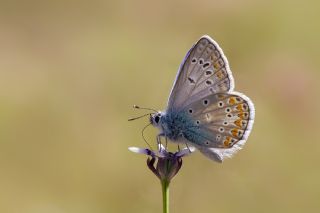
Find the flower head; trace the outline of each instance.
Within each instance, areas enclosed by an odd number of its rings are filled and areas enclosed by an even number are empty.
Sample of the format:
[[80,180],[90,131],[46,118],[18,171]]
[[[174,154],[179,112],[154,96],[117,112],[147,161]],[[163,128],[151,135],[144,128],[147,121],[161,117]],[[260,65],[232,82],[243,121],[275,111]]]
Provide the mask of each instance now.
[[129,150],[136,153],[144,154],[150,156],[147,160],[147,163],[148,167],[161,181],[165,181],[170,182],[171,179],[177,174],[180,169],[182,165],[182,157],[183,157],[190,154],[196,150],[192,147],[183,149],[174,153],[170,152],[168,152],[164,146],[160,144],[157,151],[155,152],[149,149],[145,148],[129,147]]

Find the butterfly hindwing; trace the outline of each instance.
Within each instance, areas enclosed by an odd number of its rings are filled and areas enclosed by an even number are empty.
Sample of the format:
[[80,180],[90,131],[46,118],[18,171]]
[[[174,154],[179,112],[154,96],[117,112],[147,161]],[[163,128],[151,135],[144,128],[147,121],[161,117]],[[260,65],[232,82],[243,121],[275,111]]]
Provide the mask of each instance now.
[[181,65],[173,88],[169,98],[168,109],[173,108],[178,109],[190,103],[208,95],[215,93],[232,91],[234,86],[233,78],[227,60],[218,44],[208,36],[203,36],[191,49],[187,54]]
[[246,141],[251,129],[253,123],[255,110],[251,100],[242,94],[235,92],[228,93],[218,93],[209,95],[184,107],[183,111],[189,114],[199,126],[199,135],[203,136],[193,143],[193,141],[189,142],[195,146],[204,154],[210,158],[221,162],[224,157],[229,157],[240,148]]

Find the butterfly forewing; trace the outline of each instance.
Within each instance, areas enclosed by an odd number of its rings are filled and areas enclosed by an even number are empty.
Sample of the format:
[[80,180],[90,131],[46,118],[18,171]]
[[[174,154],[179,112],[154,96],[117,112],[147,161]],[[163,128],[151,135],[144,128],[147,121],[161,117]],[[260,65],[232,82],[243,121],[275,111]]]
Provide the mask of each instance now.
[[234,86],[232,74],[231,74],[227,60],[217,43],[207,36],[203,36],[191,49],[186,56],[180,67],[176,80],[169,99],[168,108],[171,109],[181,109],[182,107],[211,94],[222,92],[232,91]]

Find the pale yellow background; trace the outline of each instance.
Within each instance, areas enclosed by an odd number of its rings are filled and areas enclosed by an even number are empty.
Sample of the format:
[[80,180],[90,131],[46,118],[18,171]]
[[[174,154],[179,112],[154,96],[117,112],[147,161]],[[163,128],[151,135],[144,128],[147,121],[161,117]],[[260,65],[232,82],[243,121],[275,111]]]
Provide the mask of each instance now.
[[[320,3],[316,1],[212,1],[208,0],[192,1],[67,1],[1,1],[0,6],[0,213],[66,213],[161,212],[161,199],[160,184],[154,175],[145,167],[146,156],[131,154],[126,148],[130,146],[146,147],[140,135],[147,119],[127,123],[128,118],[144,112],[132,110],[132,104],[164,109],[178,66],[191,45],[203,34],[209,34],[220,44],[229,60],[236,81],[236,90],[244,93],[252,99],[256,107],[256,118],[252,133],[244,149],[233,158],[222,164],[216,164],[197,153],[185,159],[182,169],[171,185],[171,212],[269,212],[320,212],[320,142],[319,138],[320,100],[320,59]],[[154,144],[156,131],[151,128],[145,132],[149,141]]]

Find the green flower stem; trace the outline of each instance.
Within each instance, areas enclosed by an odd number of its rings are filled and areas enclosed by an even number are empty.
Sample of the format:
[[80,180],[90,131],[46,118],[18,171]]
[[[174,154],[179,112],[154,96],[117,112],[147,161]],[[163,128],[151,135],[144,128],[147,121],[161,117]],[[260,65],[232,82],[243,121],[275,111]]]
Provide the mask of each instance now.
[[163,204],[163,213],[169,213],[169,187],[170,181],[166,180],[162,180],[161,182],[162,186],[162,190]]

